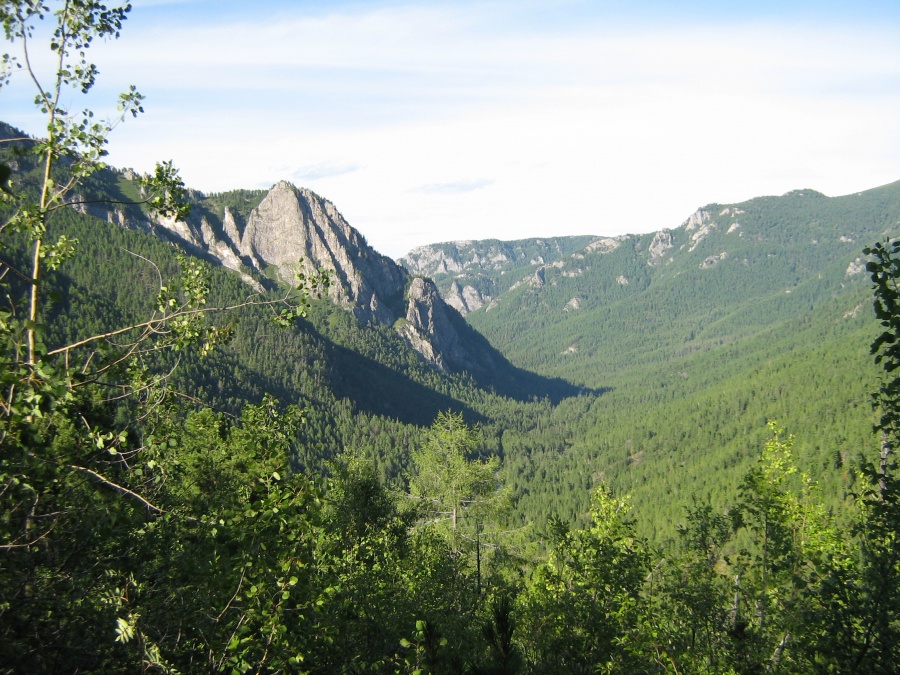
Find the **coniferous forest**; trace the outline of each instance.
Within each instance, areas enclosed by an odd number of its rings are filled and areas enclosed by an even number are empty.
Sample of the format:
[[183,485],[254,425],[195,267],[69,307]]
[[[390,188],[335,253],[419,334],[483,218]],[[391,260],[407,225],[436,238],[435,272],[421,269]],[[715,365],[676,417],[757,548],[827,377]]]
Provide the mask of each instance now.
[[[900,183],[833,200],[810,190],[707,208],[696,223],[735,236],[727,256],[687,227],[595,245],[586,237],[465,244],[504,252],[502,267],[470,269],[464,283],[497,300],[465,315],[474,344],[503,353],[493,374],[435,368],[391,326],[363,322],[331,298],[332,270],[303,274],[291,288],[267,270],[232,271],[155,230],[123,227],[109,213],[182,221],[192,212],[214,220],[224,207],[245,217],[261,203],[265,190],[206,195],[187,190],[171,163],[143,177],[101,163],[113,126],[62,108],[60,92],[91,90],[97,75],[88,57],[92,40],[118,37],[129,11],[87,0],[4,3],[0,8],[7,41],[21,46],[41,18],[57,28],[49,48],[60,64],[38,90],[37,111],[47,135],[38,139],[0,123],[0,673],[897,673],[900,669],[900,492],[893,453],[900,429],[900,243]],[[142,113],[142,96],[133,87],[120,97],[122,120]],[[461,281],[445,268],[428,273],[445,293]],[[464,256],[457,244],[437,244],[443,256]]]

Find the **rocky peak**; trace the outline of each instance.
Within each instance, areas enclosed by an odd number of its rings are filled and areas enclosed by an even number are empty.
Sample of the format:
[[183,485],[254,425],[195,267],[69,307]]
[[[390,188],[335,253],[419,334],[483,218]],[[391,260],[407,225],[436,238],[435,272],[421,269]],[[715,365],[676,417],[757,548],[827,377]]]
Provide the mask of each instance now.
[[389,259],[373,250],[360,234],[350,226],[333,204],[306,189],[299,189],[283,181],[275,185],[249,217],[238,247],[240,255],[260,270],[275,265],[280,278],[286,283],[292,283],[298,271],[310,273],[318,269],[331,271],[333,275],[333,299],[352,311],[363,321],[385,324],[392,324],[399,316],[407,273]]
[[400,329],[402,335],[431,363],[443,369],[446,367],[445,356],[441,349],[443,337],[449,327],[449,323],[446,312],[441,310],[446,306],[438,301],[439,296],[437,289],[430,280],[419,277],[413,279],[409,289],[406,322]]
[[423,246],[412,249],[401,261],[407,269],[414,273],[428,276],[437,273],[459,272],[463,270],[463,266],[458,257],[458,251],[460,246],[468,244],[470,242],[452,242],[453,250],[449,251],[433,246]]
[[471,312],[479,309],[490,301],[490,296],[486,297],[474,287],[470,285],[461,286],[455,278],[451,283],[449,291],[443,295],[445,302],[455,309],[463,316]]
[[599,252],[600,253],[609,253],[616,250],[620,246],[622,242],[628,239],[627,235],[618,237],[602,237],[591,242],[584,250],[587,253]]
[[[298,272],[311,273],[324,269],[332,273],[331,299],[353,313],[363,323],[394,326],[424,358],[438,368],[453,370],[480,369],[478,348],[460,333],[456,311],[441,299],[432,282],[419,278],[410,280],[410,273],[370,247],[363,236],[348,223],[332,203],[309,190],[281,181],[273,186],[245,219],[226,206],[217,215],[199,208],[186,222],[160,218],[152,222],[138,212],[126,218],[124,212],[107,210],[91,214],[134,229],[140,229],[179,241],[189,249],[240,273],[245,281],[259,292],[264,288],[247,273],[247,268],[266,273],[292,285]],[[479,307],[485,301],[474,288],[467,287],[459,294],[466,311]]]
[[691,232],[702,227],[710,222],[711,218],[709,211],[702,209],[698,209],[682,224],[688,232]]
[[668,229],[664,229],[657,232],[654,236],[649,246],[649,264],[654,265],[661,261],[668,251],[673,248],[673,238],[671,233]]

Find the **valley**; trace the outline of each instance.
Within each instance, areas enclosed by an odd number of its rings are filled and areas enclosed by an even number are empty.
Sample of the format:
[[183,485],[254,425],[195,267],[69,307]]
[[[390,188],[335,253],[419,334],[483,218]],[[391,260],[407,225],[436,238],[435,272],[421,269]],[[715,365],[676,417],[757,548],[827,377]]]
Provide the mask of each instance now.
[[[594,674],[733,675],[900,672],[900,487],[896,449],[900,435],[900,181],[891,180],[890,48],[893,8],[865,21],[827,8],[824,21],[788,7],[633,7],[626,3],[548,3],[546,8],[505,3],[215,3],[102,3],[91,0],[11,0],[0,5],[7,51],[0,62],[0,314],[0,675],[144,673],[488,675]],[[106,82],[147,78],[160,121],[131,136],[130,123],[149,103],[134,84],[113,95]],[[781,193],[795,175],[852,186],[877,185],[837,197],[806,187]],[[687,207],[682,221],[651,223],[662,204],[733,199]],[[126,48],[112,47],[133,9],[145,29]],[[393,260],[368,242],[388,244],[438,238]],[[110,136],[124,139],[122,155],[109,155]]]
[[[637,606],[587,603],[573,590],[587,584],[618,584],[620,596],[664,603],[671,650],[685,635],[676,618],[695,606],[678,595],[680,584],[728,597],[727,569],[757,570],[758,507],[805,533],[811,522],[831,533],[860,527],[869,470],[880,449],[872,398],[881,377],[869,349],[879,330],[863,247],[896,236],[900,223],[900,182],[837,199],[806,190],[729,205],[705,205],[677,227],[643,235],[450,242],[415,249],[397,263],[375,252],[328,200],[282,181],[269,190],[206,195],[187,190],[192,215],[183,221],[161,218],[139,205],[144,190],[130,170],[103,169],[83,182],[75,206],[55,210],[44,235],[50,240],[77,240],[77,255],[45,271],[40,333],[48,354],[63,354],[69,394],[37,417],[9,417],[8,432],[25,459],[47,439],[73,471],[61,493],[52,478],[43,492],[48,503],[95,501],[111,518],[97,544],[132,534],[179,554],[127,563],[129,574],[151,580],[205,557],[227,586],[193,572],[181,582],[194,605],[171,615],[152,593],[142,605],[159,616],[122,618],[184,664],[192,646],[156,631],[179,615],[191,622],[205,602],[220,607],[240,566],[281,590],[304,579],[310,591],[292,605],[321,623],[312,634],[251,594],[240,602],[241,622],[281,617],[287,636],[308,636],[303,650],[331,670],[344,663],[341,650],[316,644],[320,631],[350,630],[356,657],[380,672],[410,661],[409,625],[396,625],[397,616],[421,616],[414,634],[426,642],[428,625],[457,638],[446,659],[505,659],[494,647],[464,648],[479,620],[496,629],[512,615],[532,628],[507,645],[534,672],[583,662],[592,640],[621,668],[636,669],[652,648],[635,640],[625,653],[591,632],[565,638],[567,629],[616,614],[619,629],[634,636]],[[245,643],[208,643],[228,662],[248,667],[261,657],[251,631]],[[51,575],[44,591],[88,622],[108,610],[70,605],[66,582]],[[12,232],[2,253],[10,271],[29,266],[28,240]],[[742,654],[724,614],[716,624],[722,668]],[[40,167],[5,157],[16,165],[17,189],[27,192],[40,182]],[[655,592],[645,586],[651,560],[675,556]],[[140,501],[123,502],[76,479],[80,471]],[[379,619],[340,618],[350,597],[359,597]],[[14,309],[29,294],[24,275],[11,275],[6,287]],[[243,526],[263,513],[282,525],[258,538]],[[85,544],[77,517],[59,549]],[[68,421],[72,409],[92,431],[83,441]],[[163,316],[151,333],[117,328]],[[700,547],[685,544],[705,527],[719,532]],[[449,575],[442,581],[412,580],[425,558],[429,575]],[[57,655],[91,662],[73,643]],[[389,598],[401,587],[411,605],[398,609]],[[11,524],[26,504],[11,492]],[[201,542],[197,550],[174,546],[172,537]],[[776,629],[754,634],[760,644],[778,639]],[[589,577],[603,550],[614,556]],[[711,555],[712,568],[697,567],[696,555]],[[447,606],[467,599],[474,614]],[[786,577],[778,592],[798,592]],[[79,345],[87,335],[116,336]],[[165,663],[162,651],[142,661]],[[562,624],[545,623],[555,611]]]
[[[776,420],[795,436],[798,465],[822,484],[826,500],[836,510],[852,488],[854,463],[878,450],[869,398],[879,373],[867,348],[877,332],[862,247],[893,235],[900,226],[900,183],[834,199],[807,189],[733,205],[711,204],[697,210],[679,226],[644,235],[443,243],[415,249],[397,264],[374,251],[328,200],[281,182],[268,191],[241,191],[208,197],[192,192],[193,215],[183,223],[154,219],[136,206],[104,210],[103,200],[119,202],[139,193],[130,172],[104,171],[83,187],[90,211],[66,216],[66,225],[103,265],[81,265],[59,278],[69,289],[50,334],[61,344],[78,333],[64,316],[94,317],[99,296],[124,299],[134,320],[152,307],[146,265],[134,253],[176,272],[171,243],[214,264],[213,299],[232,305],[248,293],[274,293],[298,272],[330,271],[334,280],[327,297],[314,302],[298,331],[260,330],[258,310],[237,313],[233,341],[207,359],[182,361],[172,374],[173,385],[217,408],[236,412],[269,391],[285,402],[304,404],[312,422],[296,452],[298,464],[318,472],[327,460],[355,447],[373,458],[386,482],[402,486],[411,443],[443,410],[457,411],[484,430],[482,454],[502,457],[501,474],[511,487],[517,507],[513,519],[543,527],[556,516],[574,525],[587,517],[590,493],[601,483],[631,498],[640,532],[662,543],[670,541],[686,508],[698,498],[724,509],[766,438],[768,420]],[[122,296],[122,278],[145,278],[143,295]],[[113,317],[95,316],[96,332],[115,324]],[[380,429],[373,435],[361,435],[356,427]]]

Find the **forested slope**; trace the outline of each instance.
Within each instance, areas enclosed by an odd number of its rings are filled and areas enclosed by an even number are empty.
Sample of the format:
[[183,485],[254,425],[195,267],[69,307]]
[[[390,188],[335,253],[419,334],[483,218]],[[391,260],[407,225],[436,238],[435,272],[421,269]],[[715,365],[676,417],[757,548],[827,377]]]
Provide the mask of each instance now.
[[[171,387],[232,414],[267,393],[306,406],[308,422],[294,449],[297,464],[316,473],[326,459],[353,447],[376,459],[383,479],[402,482],[411,444],[441,410],[457,410],[484,428],[483,455],[497,454],[519,505],[510,518],[543,526],[554,514],[574,522],[586,516],[589,492],[601,482],[633,495],[640,532],[670,538],[684,508],[697,498],[725,504],[739,477],[754,462],[768,419],[779,419],[797,438],[797,462],[822,481],[825,499],[836,507],[853,484],[852,464],[875,445],[867,396],[876,371],[866,350],[875,330],[859,242],[889,230],[898,213],[897,185],[835,200],[809,192],[703,209],[689,223],[669,233],[604,240],[571,238],[530,243],[469,242],[495,269],[478,272],[511,286],[494,298],[493,306],[467,315],[522,369],[518,401],[464,375],[451,375],[430,366],[388,327],[365,326],[328,300],[314,302],[306,318],[289,330],[274,326],[269,308],[248,307],[220,320],[233,323],[234,336],[229,345],[200,360],[192,353],[166,354],[157,368],[172,369]],[[49,277],[60,299],[48,309],[48,342],[62,344],[125,322],[138,322],[152,309],[161,281],[177,277],[176,248],[157,238],[65,209],[51,220],[51,232],[77,237],[82,254]],[[237,305],[256,293],[236,273],[210,266],[214,305]],[[207,198],[233,207],[238,214],[249,212],[261,194],[240,192]],[[561,377],[584,386],[560,397]],[[722,248],[729,253],[710,266],[706,253]],[[273,298],[279,289],[273,281],[259,278]],[[489,252],[505,245],[508,264]],[[528,375],[530,367],[557,380]]]
[[[478,273],[477,288],[461,276],[447,277],[449,298],[533,373],[518,370],[441,301],[432,281],[412,277],[369,247],[330,201],[282,181],[265,194],[241,191],[208,197],[185,189],[171,162],[145,177],[101,165],[112,123],[63,109],[59,102],[92,90],[98,71],[85,54],[95,39],[117,38],[131,6],[69,1],[5,3],[4,33],[25,58],[4,53],[2,62],[31,77],[46,139],[0,129],[0,673],[116,672],[345,673],[895,673],[900,669],[900,493],[892,450],[900,433],[900,242],[867,249],[877,321],[864,309],[870,300],[857,241],[890,235],[897,221],[897,185],[835,202],[809,191],[698,211],[680,228],[642,237],[453,244],[455,252],[424,251],[417,264],[442,260],[445,272]],[[117,99],[122,118],[142,112],[143,97],[133,86]],[[34,23],[51,23],[50,59],[37,58]],[[309,252],[330,276],[296,260]],[[460,248],[478,254],[460,265]],[[865,400],[876,391],[874,417]]]
[[[486,305],[467,314],[467,319],[519,365],[565,376],[593,387],[608,385],[620,372],[637,365],[667,360],[684,350],[701,350],[717,341],[740,339],[779,321],[792,321],[855,284],[866,284],[860,249],[897,231],[900,220],[900,182],[855,195],[833,198],[801,189],[781,197],[763,197],[732,205],[711,204],[698,210],[681,227],[650,234],[597,239],[567,238],[568,249],[557,240],[506,242],[505,247],[528,252],[498,263],[495,241],[428,246],[431,257],[425,265],[421,251],[414,270],[432,275],[445,294],[452,283],[490,285],[495,289]],[[449,263],[460,271],[445,271]]]
[[900,221],[900,182],[858,194],[831,199],[808,189],[733,205],[712,204],[697,211],[680,227],[651,234],[603,238],[570,238],[508,242],[457,242],[416,249],[403,261],[414,270],[431,274],[446,295],[467,284],[491,291],[482,306],[467,313],[466,317],[516,364],[608,392],[594,401],[566,401],[548,417],[558,439],[535,451],[507,452],[507,464],[522,494],[523,509],[540,519],[561,508],[570,519],[583,512],[570,497],[600,480],[633,494],[639,516],[647,513],[646,532],[669,533],[685,505],[698,498],[722,503],[735,488],[736,478],[752,462],[767,419],[779,419],[797,438],[798,462],[823,482],[825,499],[836,508],[853,483],[852,462],[874,448],[869,397],[875,372],[867,347],[877,332],[861,248],[897,232]]

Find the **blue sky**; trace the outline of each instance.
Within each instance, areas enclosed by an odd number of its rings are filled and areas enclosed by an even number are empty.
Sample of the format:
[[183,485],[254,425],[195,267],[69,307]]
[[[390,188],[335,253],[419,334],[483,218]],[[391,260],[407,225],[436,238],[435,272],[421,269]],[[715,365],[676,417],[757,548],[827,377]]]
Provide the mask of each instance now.
[[[846,194],[900,179],[900,2],[624,2],[498,0],[491,2],[242,2],[222,0],[138,0],[119,41],[97,45],[93,52],[102,74],[89,104],[99,110],[132,82],[147,96],[147,114],[116,129],[110,142],[110,163],[148,171],[157,159],[172,159],[189,185],[207,192],[262,187],[285,178],[329,198],[377,250],[396,258],[414,246],[453,239],[514,238],[579,234],[616,235],[678,226],[696,207],[811,187],[830,195]],[[26,83],[20,80],[2,92],[2,118],[34,134],[41,131]],[[71,107],[84,105],[72,94]]]

